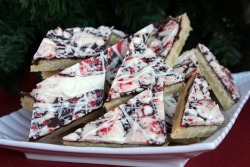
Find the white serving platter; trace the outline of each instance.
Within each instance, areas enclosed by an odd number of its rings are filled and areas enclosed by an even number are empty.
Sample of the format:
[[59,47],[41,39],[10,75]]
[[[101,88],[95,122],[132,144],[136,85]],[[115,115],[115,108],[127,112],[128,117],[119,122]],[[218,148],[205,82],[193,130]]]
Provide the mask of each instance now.
[[189,159],[202,153],[216,148],[221,143],[232,127],[242,108],[248,99],[250,94],[250,72],[242,72],[244,73],[233,74],[234,77],[241,95],[239,102],[227,111],[224,113],[225,121],[221,127],[210,137],[198,143],[189,145],[180,146],[148,147],[126,148],[113,148],[91,147],[77,147],[29,142],[26,141],[29,131],[31,112],[21,109],[10,114],[0,118],[0,147],[11,149],[23,152],[28,159],[68,162],[98,164],[115,165],[132,166],[141,166],[146,167],[159,166],[184,166]]

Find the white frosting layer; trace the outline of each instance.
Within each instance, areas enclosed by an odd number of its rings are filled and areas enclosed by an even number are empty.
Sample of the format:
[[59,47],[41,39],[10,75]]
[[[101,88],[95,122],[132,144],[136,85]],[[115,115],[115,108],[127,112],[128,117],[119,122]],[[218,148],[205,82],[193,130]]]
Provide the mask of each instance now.
[[37,94],[35,98],[39,101],[41,101],[47,103],[53,103],[55,99],[59,97],[68,98],[78,97],[87,92],[89,92],[98,89],[104,89],[104,84],[105,76],[103,73],[102,75],[94,76],[82,77],[78,76],[74,77],[65,77],[57,76],[49,78],[43,82],[37,85],[37,86],[41,88],[37,89],[36,90],[35,94]]

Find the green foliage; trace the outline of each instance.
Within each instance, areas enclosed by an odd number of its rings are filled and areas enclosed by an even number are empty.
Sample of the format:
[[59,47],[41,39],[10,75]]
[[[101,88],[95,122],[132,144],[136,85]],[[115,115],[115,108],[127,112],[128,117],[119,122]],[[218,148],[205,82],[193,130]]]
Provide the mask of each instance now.
[[190,49],[194,47],[199,43],[203,43],[209,47],[217,57],[222,64],[228,66],[234,72],[246,70],[250,70],[248,63],[250,63],[250,52],[249,48],[250,40],[250,19],[249,12],[247,8],[250,4],[247,0],[238,1],[234,0],[223,0],[219,1],[213,0],[209,1],[199,0],[187,1],[175,0],[150,0],[146,1],[140,0],[106,0],[104,1],[98,0],[15,0],[11,1],[5,0],[0,0],[0,85],[8,88],[17,87],[17,83],[21,83],[20,79],[24,78],[24,72],[29,70],[30,62],[42,39],[46,34],[48,30],[54,29],[59,26],[63,28],[92,26],[97,27],[100,25],[114,26],[128,33],[133,33],[152,22],[162,19],[170,15],[176,16],[186,12],[190,18],[193,31],[187,41],[184,49]]

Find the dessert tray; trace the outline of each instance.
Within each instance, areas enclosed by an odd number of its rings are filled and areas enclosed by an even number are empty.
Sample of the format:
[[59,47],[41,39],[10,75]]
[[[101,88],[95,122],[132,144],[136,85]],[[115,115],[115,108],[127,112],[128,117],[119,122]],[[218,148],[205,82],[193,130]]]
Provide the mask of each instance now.
[[222,126],[210,137],[198,143],[189,145],[147,147],[127,148],[113,148],[91,147],[75,147],[59,145],[30,142],[26,141],[29,131],[31,112],[26,110],[22,109],[0,118],[0,147],[11,149],[23,152],[28,159],[32,159],[53,161],[70,162],[81,163],[100,164],[115,165],[152,167],[150,166],[184,166],[189,159],[202,153],[216,148],[223,140],[233,125],[242,108],[248,99],[250,94],[250,72],[241,72],[233,75],[240,93],[241,95],[239,102],[227,111],[223,113],[225,117],[225,120]]

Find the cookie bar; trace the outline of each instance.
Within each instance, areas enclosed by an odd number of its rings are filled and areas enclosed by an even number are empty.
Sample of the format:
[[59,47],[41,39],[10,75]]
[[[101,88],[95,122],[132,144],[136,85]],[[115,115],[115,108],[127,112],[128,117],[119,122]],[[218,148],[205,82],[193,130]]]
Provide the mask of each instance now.
[[219,106],[211,99],[210,94],[208,90],[208,84],[204,76],[197,74],[199,75],[194,74],[188,82],[186,87],[184,91],[181,95],[178,102],[173,122],[172,133],[170,134],[172,139],[181,139],[201,137],[207,137],[214,133],[217,129],[224,121],[224,117],[221,112]]
[[225,67],[219,64],[219,63],[216,58],[213,54],[206,46],[202,44],[198,44],[197,49],[196,47],[195,53],[201,67],[202,72],[205,76],[214,94],[219,102],[223,108],[225,110],[229,109],[232,106],[239,100],[240,96],[237,88],[232,77],[232,75],[230,71]]
[[35,100],[30,129],[29,137],[29,141],[39,141],[41,142],[57,135],[61,132],[63,132],[81,123],[86,123],[86,119],[90,120],[99,116],[101,111],[93,114],[92,113],[102,107],[104,95],[104,84],[106,71],[103,56],[98,56],[85,59],[81,62],[74,65],[51,77],[46,79],[39,83],[34,91],[35,97],[34,95]]
[[35,101],[34,95],[35,97],[35,89],[34,89],[30,92],[21,92],[21,96],[20,100],[22,108],[27,110],[31,111],[33,110],[33,106]]
[[[96,29],[91,27],[79,28],[68,28],[64,30],[59,27],[54,30],[49,31],[39,47],[33,58],[31,68],[31,72],[44,71],[53,71],[62,70],[75,64],[80,62],[82,59],[98,55],[99,53],[120,40],[126,36],[122,31],[115,30],[111,27],[101,26]],[[47,75],[44,76],[47,77]]]

